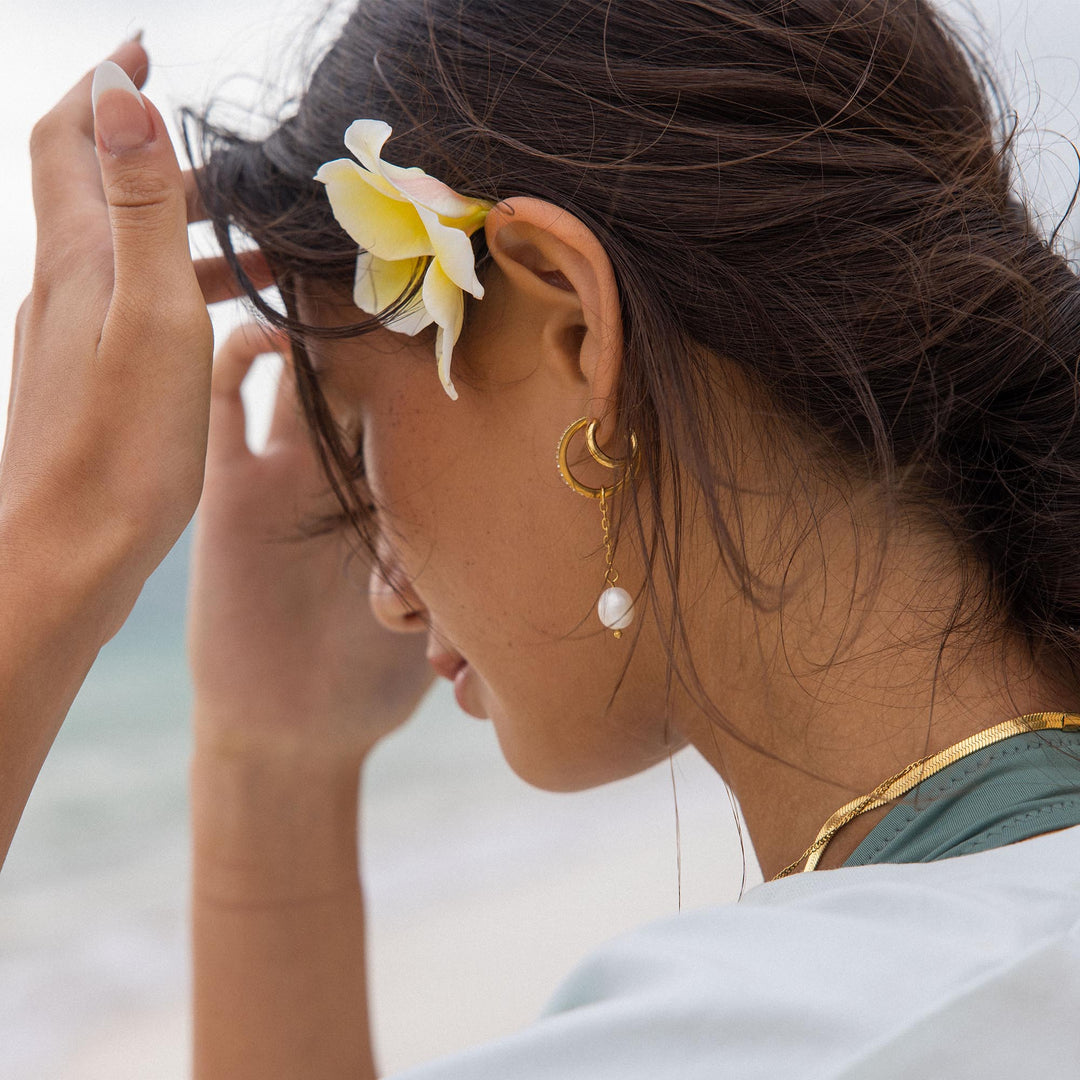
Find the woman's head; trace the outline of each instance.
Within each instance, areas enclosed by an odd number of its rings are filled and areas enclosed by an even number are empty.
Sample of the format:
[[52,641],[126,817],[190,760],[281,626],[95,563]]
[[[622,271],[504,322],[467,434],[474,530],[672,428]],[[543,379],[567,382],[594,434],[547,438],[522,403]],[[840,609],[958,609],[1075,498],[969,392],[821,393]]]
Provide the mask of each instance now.
[[[509,759],[525,776],[550,787],[590,785],[637,770],[667,753],[663,665],[656,662],[657,649],[641,649],[619,693],[643,708],[630,710],[643,726],[637,738],[626,739],[629,711],[617,709],[618,723],[597,723],[625,666],[622,643],[602,639],[593,613],[605,572],[596,559],[601,522],[596,505],[570,492],[555,466],[555,450],[567,413],[574,419],[612,399],[621,347],[617,288],[608,257],[590,231],[548,202],[516,197],[493,208],[485,225],[491,259],[484,300],[472,312],[453,356],[459,398],[451,401],[437,377],[430,332],[411,338],[383,329],[352,339],[317,342],[312,346],[321,390],[348,444],[362,444],[366,478],[355,486],[372,508],[369,523],[387,587],[376,587],[373,603],[383,620],[397,630],[432,628],[430,654],[441,673],[451,675],[462,657],[470,662],[458,685],[459,700],[471,712],[492,716]],[[329,327],[354,321],[357,311],[306,280],[297,291],[297,315]],[[575,469],[590,484],[600,480],[576,462],[581,446],[574,444]],[[624,581],[641,583],[627,552]]]
[[[982,626],[1005,625],[1069,664],[1080,614],[1080,577],[1075,573],[1080,460],[1075,428],[1080,291],[1068,266],[1039,239],[1011,194],[1007,149],[971,59],[931,7],[916,0],[748,0],[519,3],[375,0],[361,3],[315,73],[297,111],[264,143],[212,137],[204,188],[210,212],[252,234],[277,270],[291,313],[343,337],[305,342],[344,373],[332,393],[357,403],[376,499],[401,500],[376,514],[390,576],[495,688],[485,706],[527,717],[558,682],[569,731],[606,705],[626,661],[625,679],[610,711],[641,715],[641,762],[663,752],[665,704],[677,688],[698,689],[684,627],[700,593],[767,612],[785,604],[784,571],[815,529],[778,512],[873,488],[904,515],[949,538],[968,591],[942,630],[979,611]],[[421,167],[462,193],[504,204],[475,241],[486,299],[469,305],[454,368],[462,401],[441,400],[429,343],[380,331],[356,337],[357,316],[334,301],[350,293],[357,252],[311,177],[323,162],[342,155],[341,135],[357,117],[376,117],[394,126],[386,160]],[[638,483],[615,506],[620,570],[640,594],[636,627],[613,649],[590,612],[602,582],[599,512],[558,480],[553,457],[559,431],[584,412],[603,417],[608,452],[624,454],[632,431],[642,447]],[[352,457],[301,348],[298,365],[303,394],[348,514],[360,522],[368,496],[353,481]],[[766,525],[747,508],[755,483],[776,495]],[[544,220],[543,204],[568,212]]]

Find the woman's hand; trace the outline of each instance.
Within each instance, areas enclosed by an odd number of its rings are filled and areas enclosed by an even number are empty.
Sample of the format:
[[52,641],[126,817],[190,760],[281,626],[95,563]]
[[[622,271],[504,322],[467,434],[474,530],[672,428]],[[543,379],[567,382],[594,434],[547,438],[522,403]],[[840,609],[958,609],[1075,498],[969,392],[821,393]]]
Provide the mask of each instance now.
[[357,765],[379,738],[408,718],[431,681],[423,634],[394,634],[375,621],[368,601],[369,565],[341,533],[305,537],[301,527],[335,507],[296,399],[294,375],[288,362],[281,378],[266,449],[252,454],[246,443],[240,385],[255,356],[282,348],[262,330],[248,326],[236,331],[219,350],[214,367],[206,483],[197,521],[189,621],[189,649],[196,694],[196,730],[200,748],[280,751]]
[[[184,528],[197,503],[204,473],[213,338],[205,303],[231,295],[236,286],[221,259],[192,263],[187,238],[187,220],[200,214],[192,177],[182,175],[158,111],[113,69],[92,103],[92,74],[88,74],[34,128],[31,151],[38,238],[32,290],[17,319],[11,391],[0,475],[0,854],[2,858],[43,760],[99,648],[122,625],[145,580]],[[111,60],[139,82],[146,74],[148,56],[136,40],[115,51]],[[252,268],[260,281],[267,277],[264,265]]]
[[[159,113],[150,102],[125,89],[105,89],[92,112],[89,74],[34,129],[31,148],[38,239],[32,292],[21,308],[17,322],[10,407],[0,477],[0,560],[60,604],[88,602],[86,616],[100,619],[103,640],[119,628],[143,582],[182,531],[197,504],[203,480],[213,336],[202,290],[189,252],[187,226],[188,191]],[[134,40],[119,48],[111,59],[139,80],[146,75],[147,57]]]
[[189,650],[195,689],[196,751],[192,767],[194,1012],[195,1077],[375,1076],[368,1025],[363,907],[358,864],[358,779],[364,759],[376,740],[409,717],[433,676],[424,658],[424,636],[393,634],[374,620],[368,599],[368,568],[342,535],[305,536],[302,526],[335,508],[296,399],[294,376],[286,356],[267,444],[257,455],[247,448],[240,385],[255,356],[284,347],[263,330],[246,326],[229,337],[215,357],[205,486],[196,524],[189,616]]

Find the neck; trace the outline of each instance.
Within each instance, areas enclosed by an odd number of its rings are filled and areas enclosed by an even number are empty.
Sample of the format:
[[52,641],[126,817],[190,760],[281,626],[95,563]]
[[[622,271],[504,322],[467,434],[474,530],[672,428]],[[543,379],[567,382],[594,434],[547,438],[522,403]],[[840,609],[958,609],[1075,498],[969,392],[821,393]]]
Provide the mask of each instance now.
[[[970,627],[948,635],[948,616],[962,610],[963,576],[947,544],[891,525],[888,534],[860,527],[860,536],[852,536],[852,512],[819,521],[817,558],[788,564],[787,580],[800,582],[797,589],[784,588],[783,602],[773,611],[728,595],[695,606],[699,616],[690,640],[710,643],[693,658],[708,700],[719,705],[719,718],[688,706],[676,721],[682,733],[724,777],[739,800],[765,879],[769,879],[806,850],[831,812],[917,760],[1013,716],[1044,710],[1073,710],[1080,702],[1080,691],[1041,673],[1016,635]],[[836,834],[819,867],[839,867],[892,805],[862,815]],[[814,564],[827,570],[816,575],[809,569]]]

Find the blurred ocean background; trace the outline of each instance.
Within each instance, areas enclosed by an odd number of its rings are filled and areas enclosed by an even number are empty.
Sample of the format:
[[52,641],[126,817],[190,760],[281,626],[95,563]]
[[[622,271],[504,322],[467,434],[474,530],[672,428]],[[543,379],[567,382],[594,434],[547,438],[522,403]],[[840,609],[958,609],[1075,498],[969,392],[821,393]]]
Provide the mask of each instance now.
[[[577,958],[612,934],[678,910],[688,907],[734,899],[742,885],[743,857],[728,794],[715,775],[691,752],[629,781],[575,796],[546,795],[521,784],[503,763],[490,727],[460,715],[445,684],[433,691],[415,719],[377,751],[366,778],[363,854],[370,905],[374,1012],[382,1063],[388,1071],[505,1032],[530,1020]],[[168,1080],[188,1076],[186,779],[190,690],[182,647],[188,541],[185,537],[149,582],[126,628],[103,650],[45,766],[0,879],[0,1077],[4,1080]],[[29,285],[34,246],[26,142],[32,122],[121,39],[143,28],[154,68],[147,90],[166,115],[216,96],[272,109],[281,98],[281,81],[296,76],[296,49],[317,9],[276,0],[23,2],[3,0],[0,9],[0,131],[5,157],[0,173],[0,333],[9,341],[15,312]],[[1075,152],[1080,16],[1075,0],[973,4],[989,35],[992,57],[1026,129],[1019,148],[1027,187],[1051,229],[1067,206],[1078,170]],[[256,442],[265,416],[275,371],[265,364],[245,387]],[[236,323],[242,312],[216,313],[219,330]],[[681,875],[677,872],[676,794],[681,828]],[[0,364],[0,406],[8,380],[6,351]],[[749,851],[747,886],[760,880]]]

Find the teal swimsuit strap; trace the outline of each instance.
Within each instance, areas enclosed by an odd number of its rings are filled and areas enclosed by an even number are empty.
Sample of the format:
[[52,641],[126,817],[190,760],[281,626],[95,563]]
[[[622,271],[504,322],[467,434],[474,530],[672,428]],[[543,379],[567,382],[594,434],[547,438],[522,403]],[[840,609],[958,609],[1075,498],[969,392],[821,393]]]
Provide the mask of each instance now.
[[1080,823],[1080,730],[1049,730],[1013,736],[966,756],[917,785],[879,822],[843,865],[926,862],[992,849]]

